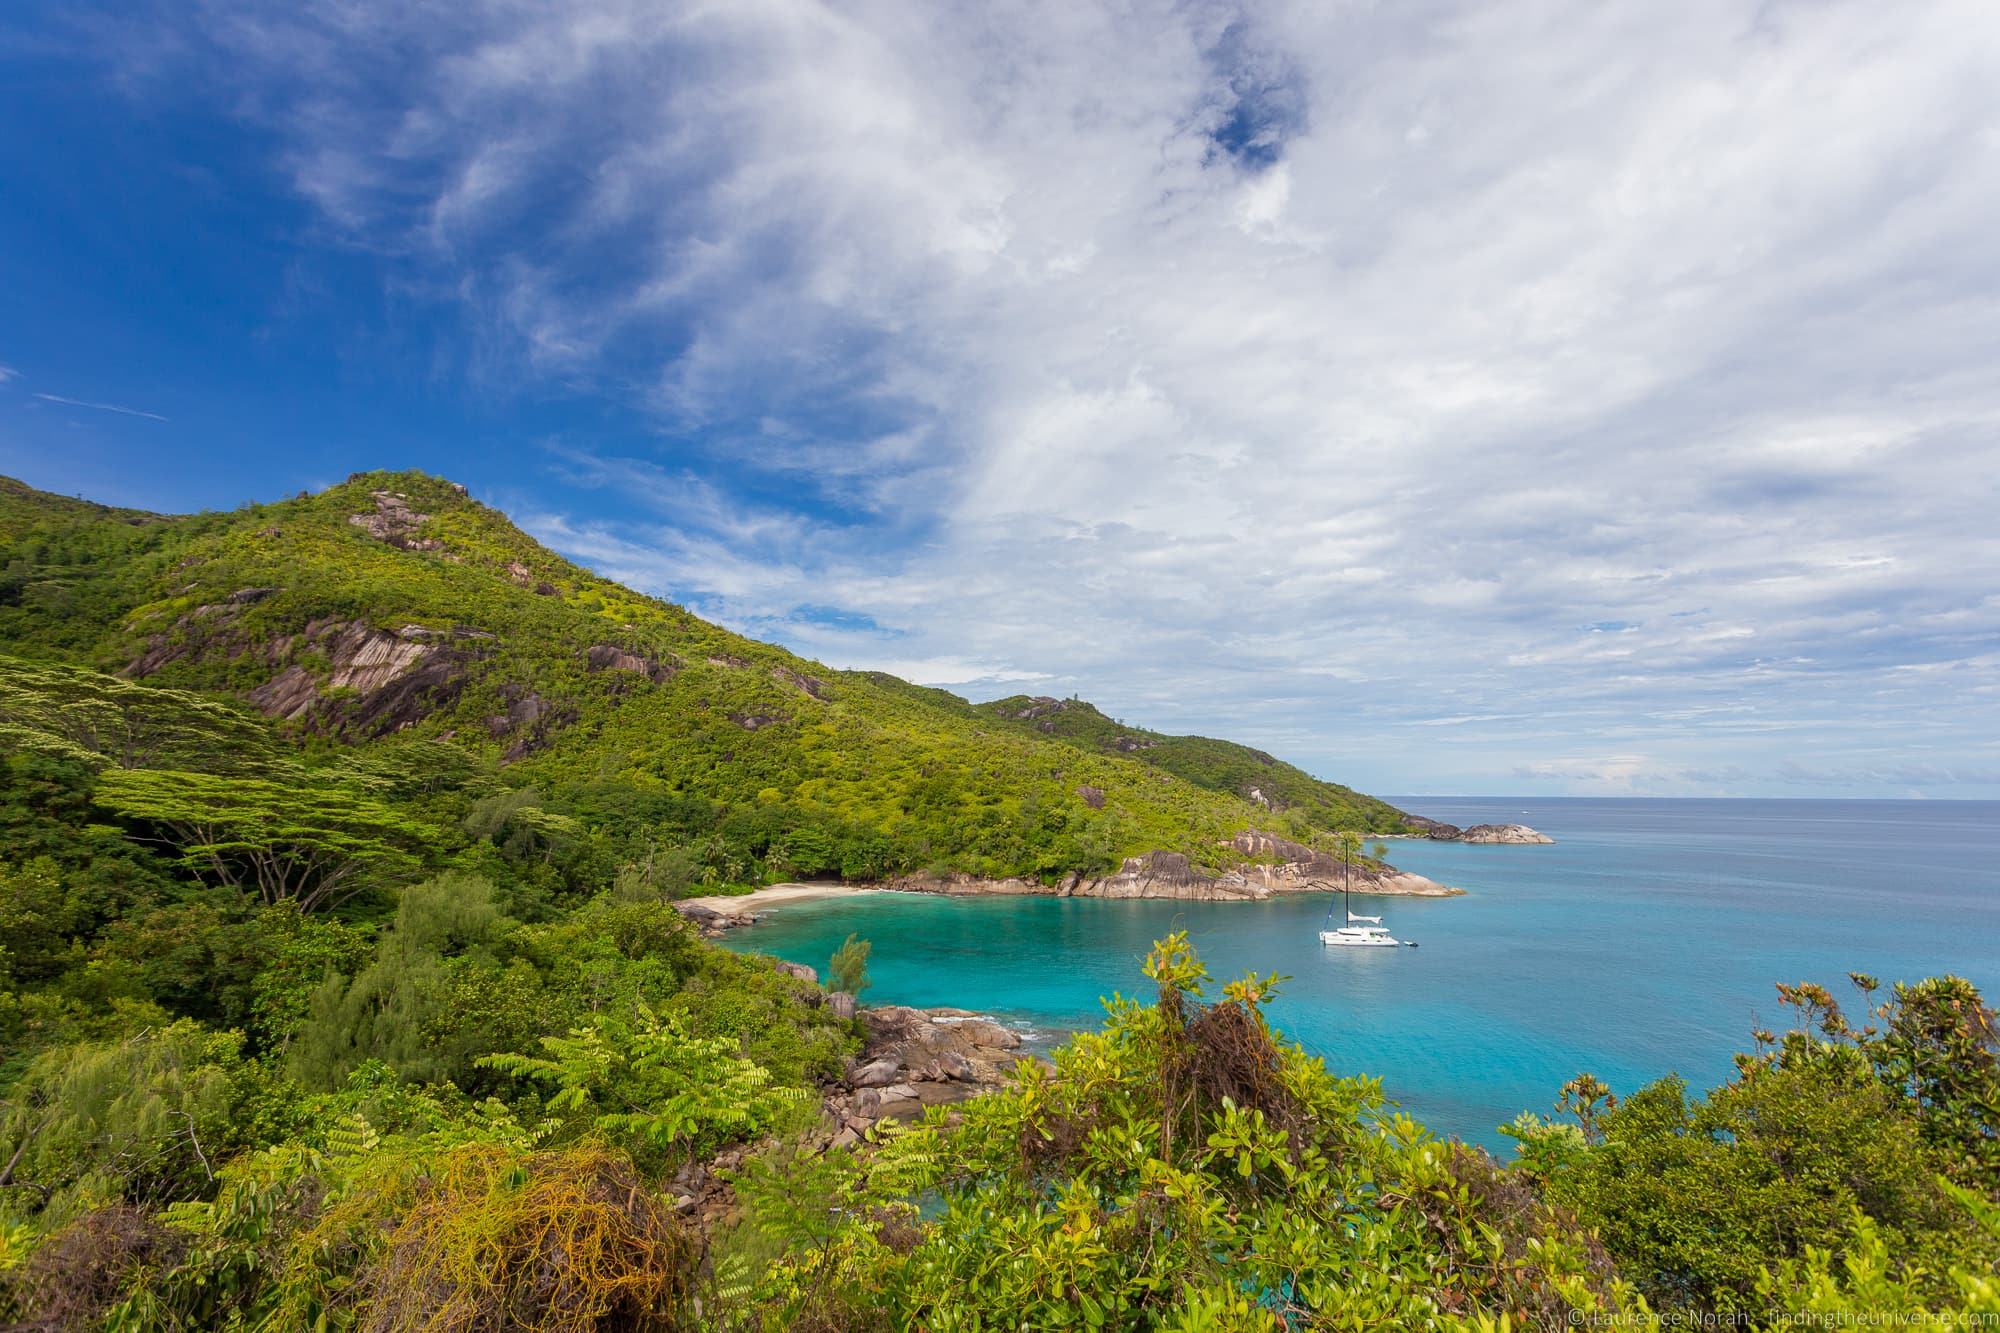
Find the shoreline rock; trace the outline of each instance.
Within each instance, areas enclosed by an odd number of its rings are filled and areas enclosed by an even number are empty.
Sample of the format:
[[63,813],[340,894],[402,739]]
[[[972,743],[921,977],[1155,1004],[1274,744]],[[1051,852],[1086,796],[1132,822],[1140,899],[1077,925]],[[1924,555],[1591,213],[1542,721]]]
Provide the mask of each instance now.
[[[1247,829],[1227,845],[1242,859],[1234,868],[1211,875],[1193,867],[1185,853],[1159,851],[1126,859],[1114,874],[1093,878],[1074,873],[1052,885],[1022,878],[986,879],[968,875],[912,876],[890,881],[886,887],[902,891],[963,895],[1090,897],[1110,899],[1150,898],[1207,901],[1263,901],[1282,893],[1338,891],[1348,870],[1333,856],[1279,836]],[[1385,864],[1361,864],[1351,869],[1353,891],[1384,896],[1448,897],[1461,895],[1464,891]]]
[[1524,824],[1512,823],[1485,823],[1464,828],[1418,816],[1410,816],[1408,821],[1423,831],[1414,835],[1387,835],[1399,837],[1416,837],[1431,840],[1493,845],[1553,845],[1556,840]]
[[932,1106],[954,1104],[1008,1084],[1020,1060],[1039,1058],[1023,1051],[1024,1037],[982,1013],[946,1007],[881,1006],[857,1011],[867,1033],[862,1052],[853,1059],[843,1080],[827,1091],[823,1103],[834,1127],[827,1146],[852,1145],[882,1120],[911,1117]]

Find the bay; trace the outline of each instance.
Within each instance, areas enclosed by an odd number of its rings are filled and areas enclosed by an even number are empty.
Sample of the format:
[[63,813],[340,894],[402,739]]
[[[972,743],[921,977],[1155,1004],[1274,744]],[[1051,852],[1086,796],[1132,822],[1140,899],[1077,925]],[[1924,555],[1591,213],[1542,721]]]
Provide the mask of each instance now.
[[850,931],[873,941],[867,1002],[965,1006],[1032,1029],[1043,1042],[1101,1020],[1100,996],[1149,994],[1138,964],[1154,938],[1186,928],[1218,981],[1250,971],[1288,974],[1271,1014],[1279,1028],[1341,1072],[1377,1074],[1395,1101],[1435,1131],[1506,1151],[1496,1127],[1526,1108],[1547,1112],[1566,1078],[1588,1069],[1623,1093],[1672,1071],[1703,1087],[1725,1080],[1754,1028],[1786,1025],[1774,983],[1813,979],[1848,997],[1851,969],[1894,981],[1954,971],[2000,996],[2000,802],[1704,800],[1399,797],[1402,808],[1453,823],[1526,822],[1558,839],[1554,846],[1489,846],[1392,840],[1392,863],[1467,890],[1455,899],[1355,898],[1416,949],[1330,950],[1316,940],[1329,896],[1289,895],[1258,904],[877,894],[784,904],[726,944],[820,967]]

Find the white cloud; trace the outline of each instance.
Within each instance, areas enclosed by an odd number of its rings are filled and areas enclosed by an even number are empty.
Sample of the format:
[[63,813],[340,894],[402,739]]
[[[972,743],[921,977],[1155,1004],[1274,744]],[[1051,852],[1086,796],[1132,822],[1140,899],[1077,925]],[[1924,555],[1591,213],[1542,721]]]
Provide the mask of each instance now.
[[[1377,785],[1751,781],[1779,743],[1828,772],[1901,772],[1879,752],[1905,749],[1931,773],[1988,772],[1959,758],[2000,733],[1995,345],[2000,343],[2000,275],[1990,221],[2000,209],[2000,27],[1979,0],[1587,7],[1573,3],[999,5],[483,3],[454,14],[365,0],[309,5],[303,18],[212,0],[206,20],[252,113],[279,131],[298,188],[347,239],[438,278],[526,371],[647,405],[674,446],[571,447],[560,473],[654,507],[657,522],[540,515],[535,531],[606,568],[743,625],[782,623],[798,605],[833,605],[899,631],[894,660],[939,682],[1045,679],[1148,722],[1230,733]],[[793,638],[834,661],[882,651],[874,634],[818,625]]]

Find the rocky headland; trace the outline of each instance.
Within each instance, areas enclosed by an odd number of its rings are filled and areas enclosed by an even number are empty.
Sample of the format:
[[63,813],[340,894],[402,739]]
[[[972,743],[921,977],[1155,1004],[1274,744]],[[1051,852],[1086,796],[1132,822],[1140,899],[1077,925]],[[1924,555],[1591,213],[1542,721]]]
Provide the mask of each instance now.
[[1205,901],[1264,900],[1281,893],[1336,891],[1350,872],[1352,891],[1380,895],[1442,897],[1464,892],[1380,862],[1361,862],[1348,871],[1335,857],[1276,835],[1250,829],[1238,835],[1228,846],[1238,860],[1230,869],[1211,871],[1195,866],[1184,853],[1158,851],[1126,859],[1116,872],[1098,877],[1072,873],[1052,884],[1024,878],[988,879],[964,875],[904,877],[886,886],[905,891],[966,895],[1030,895],[1119,899],[1158,898]]
[[1408,822],[1420,831],[1414,836],[1431,840],[1500,845],[1546,845],[1554,843],[1554,839],[1526,825],[1514,823],[1502,824],[1488,823],[1462,828],[1451,824],[1416,816],[1408,816]]

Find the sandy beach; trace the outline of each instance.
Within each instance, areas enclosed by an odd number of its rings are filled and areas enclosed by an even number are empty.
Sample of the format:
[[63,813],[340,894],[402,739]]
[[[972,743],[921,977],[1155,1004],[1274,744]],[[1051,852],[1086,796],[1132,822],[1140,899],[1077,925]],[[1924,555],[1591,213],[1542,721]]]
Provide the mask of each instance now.
[[790,882],[772,885],[743,894],[706,896],[679,900],[681,908],[698,907],[725,914],[750,913],[784,903],[822,896],[852,895],[888,892],[892,890],[833,882]]

